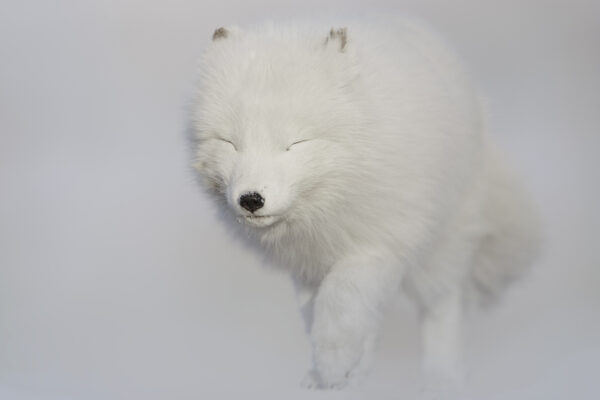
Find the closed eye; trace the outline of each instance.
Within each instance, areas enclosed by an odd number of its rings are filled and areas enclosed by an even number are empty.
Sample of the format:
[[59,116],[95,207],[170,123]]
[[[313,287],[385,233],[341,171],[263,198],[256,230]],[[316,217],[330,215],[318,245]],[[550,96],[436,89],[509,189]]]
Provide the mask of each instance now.
[[235,151],[237,151],[237,148],[235,144],[231,141],[227,139],[219,137],[218,137],[214,139],[216,139],[223,142],[228,143],[232,146]]
[[301,140],[294,142],[287,147],[286,150],[287,151],[289,151],[291,147],[298,144],[307,142],[312,140],[314,139],[305,139]]

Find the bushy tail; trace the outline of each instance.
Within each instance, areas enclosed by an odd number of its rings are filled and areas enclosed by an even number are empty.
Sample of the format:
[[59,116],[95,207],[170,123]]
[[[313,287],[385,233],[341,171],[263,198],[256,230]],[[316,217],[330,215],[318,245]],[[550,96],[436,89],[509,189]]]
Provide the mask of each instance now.
[[540,222],[537,211],[533,204],[515,177],[506,167],[497,154],[493,154],[489,159],[486,184],[485,218],[490,229],[488,234],[475,254],[470,278],[471,294],[480,305],[489,305],[494,302],[508,285],[529,269],[540,250],[541,237]]

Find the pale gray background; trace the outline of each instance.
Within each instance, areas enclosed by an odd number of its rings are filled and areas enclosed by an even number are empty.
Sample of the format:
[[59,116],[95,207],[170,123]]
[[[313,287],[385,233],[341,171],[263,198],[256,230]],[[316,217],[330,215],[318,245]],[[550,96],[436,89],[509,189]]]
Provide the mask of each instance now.
[[529,279],[512,289],[510,297],[490,315],[477,317],[470,323],[467,349],[472,372],[469,399],[599,399],[600,343],[600,280],[598,248],[599,213],[600,9],[598,1],[545,2],[539,1],[367,1],[306,1],[302,3],[225,1],[9,1],[0,2],[0,399],[163,399],[260,398],[264,399],[415,398],[418,363],[418,338],[414,313],[400,299],[387,320],[373,376],[360,391],[338,393],[302,392],[297,385],[309,362],[309,350],[287,278],[261,267],[261,259],[231,241],[189,173],[185,135],[185,104],[191,93],[196,59],[217,26],[312,15],[361,15],[368,11],[399,12],[421,16],[443,32],[466,60],[478,85],[490,100],[492,134],[513,159],[536,197],[545,219],[547,236],[546,253]]

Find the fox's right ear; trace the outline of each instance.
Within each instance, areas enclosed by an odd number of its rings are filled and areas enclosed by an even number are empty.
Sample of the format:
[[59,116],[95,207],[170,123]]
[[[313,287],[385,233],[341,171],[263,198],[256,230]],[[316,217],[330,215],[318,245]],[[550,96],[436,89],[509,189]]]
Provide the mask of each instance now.
[[214,32],[212,38],[213,41],[215,41],[227,38],[229,35],[229,31],[223,27],[218,27]]
[[217,41],[222,40],[237,34],[240,32],[240,28],[236,27],[238,26],[234,26],[229,28],[221,27],[217,28],[214,32],[212,36],[212,41]]

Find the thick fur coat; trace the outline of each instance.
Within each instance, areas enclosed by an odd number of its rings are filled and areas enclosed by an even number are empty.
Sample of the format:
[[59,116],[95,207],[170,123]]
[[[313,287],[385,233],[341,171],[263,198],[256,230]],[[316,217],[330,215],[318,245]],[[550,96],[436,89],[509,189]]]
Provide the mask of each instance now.
[[310,387],[341,387],[365,370],[375,341],[381,309],[399,288],[404,288],[415,301],[422,317],[424,368],[429,373],[456,383],[461,381],[460,332],[462,310],[466,302],[491,300],[530,263],[537,247],[536,224],[532,208],[487,137],[481,101],[456,57],[435,34],[416,23],[400,19],[375,24],[351,23],[333,27],[320,24],[268,24],[246,30],[219,27],[201,61],[199,85],[193,113],[195,139],[195,166],[207,191],[245,235],[293,277],[314,350],[314,367],[303,382]]

